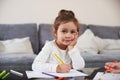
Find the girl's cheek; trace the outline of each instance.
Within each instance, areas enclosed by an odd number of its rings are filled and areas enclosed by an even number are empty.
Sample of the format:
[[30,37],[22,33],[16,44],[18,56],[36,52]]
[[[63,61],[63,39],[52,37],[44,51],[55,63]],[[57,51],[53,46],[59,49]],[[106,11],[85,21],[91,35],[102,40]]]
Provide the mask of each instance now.
[[75,40],[76,34],[75,32],[72,36],[73,40],[74,38]]
[[78,32],[74,33],[74,38],[77,38],[78,36]]

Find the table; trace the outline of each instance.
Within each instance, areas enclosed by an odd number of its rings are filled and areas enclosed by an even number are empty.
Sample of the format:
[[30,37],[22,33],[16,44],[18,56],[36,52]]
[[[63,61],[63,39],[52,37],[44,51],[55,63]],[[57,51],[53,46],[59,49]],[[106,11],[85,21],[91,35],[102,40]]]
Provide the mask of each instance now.
[[[20,73],[23,73],[23,77],[20,77],[16,75],[11,73],[10,76],[5,80],[56,80],[54,79],[38,79],[36,78],[32,79],[28,79],[26,74],[25,71]],[[88,80],[90,79],[85,79],[85,77],[76,77],[75,80]]]

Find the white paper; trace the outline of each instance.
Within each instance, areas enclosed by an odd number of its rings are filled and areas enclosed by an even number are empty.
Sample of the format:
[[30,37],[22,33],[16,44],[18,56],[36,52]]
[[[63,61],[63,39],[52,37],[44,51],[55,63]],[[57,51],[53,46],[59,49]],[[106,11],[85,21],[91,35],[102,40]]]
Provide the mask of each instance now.
[[[74,70],[72,70],[68,73],[51,73],[49,72],[49,74],[50,74],[60,77],[72,77],[83,76],[87,76],[87,74]],[[27,77],[30,78],[53,78],[53,77],[43,74],[41,73],[43,72],[35,71],[26,71]],[[47,73],[48,73],[48,72],[45,72]]]
[[94,78],[93,80],[120,80],[120,74],[109,73],[105,73],[105,74],[102,72],[98,72]]

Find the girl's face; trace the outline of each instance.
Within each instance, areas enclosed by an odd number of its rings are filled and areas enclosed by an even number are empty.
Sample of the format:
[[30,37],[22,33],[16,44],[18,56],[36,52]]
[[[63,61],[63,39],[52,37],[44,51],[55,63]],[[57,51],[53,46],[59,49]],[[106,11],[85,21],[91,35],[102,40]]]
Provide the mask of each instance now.
[[78,35],[77,28],[77,26],[72,22],[66,22],[68,23],[61,24],[58,28],[57,32],[55,33],[56,37],[56,42],[59,48],[64,49],[66,49],[69,44],[71,44],[71,43],[75,38],[76,35]]

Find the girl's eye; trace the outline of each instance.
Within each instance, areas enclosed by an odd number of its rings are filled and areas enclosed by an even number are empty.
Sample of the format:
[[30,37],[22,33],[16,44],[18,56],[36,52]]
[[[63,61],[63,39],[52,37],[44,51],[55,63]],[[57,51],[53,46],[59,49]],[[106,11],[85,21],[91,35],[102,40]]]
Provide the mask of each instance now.
[[71,34],[75,33],[77,31],[71,31]]
[[67,33],[67,30],[62,30],[63,33]]

